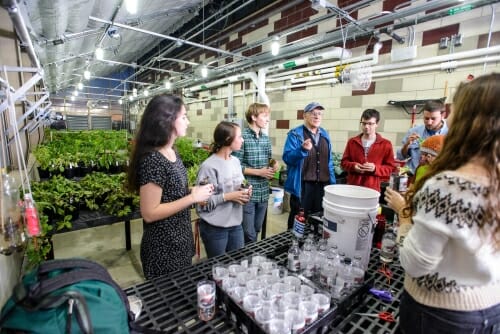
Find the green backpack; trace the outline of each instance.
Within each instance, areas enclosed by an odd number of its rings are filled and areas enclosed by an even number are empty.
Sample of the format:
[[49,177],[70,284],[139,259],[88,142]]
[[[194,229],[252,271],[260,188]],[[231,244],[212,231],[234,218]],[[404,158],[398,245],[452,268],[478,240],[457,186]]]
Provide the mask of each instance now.
[[114,281],[104,267],[92,261],[81,259],[63,259],[46,261],[24,276],[22,280],[15,288],[12,295],[3,308],[0,317],[0,333],[49,333],[53,334],[62,333],[66,334],[75,333],[89,334],[93,333],[120,334],[135,332],[130,329],[135,328],[134,317],[130,310],[128,299],[124,292]]

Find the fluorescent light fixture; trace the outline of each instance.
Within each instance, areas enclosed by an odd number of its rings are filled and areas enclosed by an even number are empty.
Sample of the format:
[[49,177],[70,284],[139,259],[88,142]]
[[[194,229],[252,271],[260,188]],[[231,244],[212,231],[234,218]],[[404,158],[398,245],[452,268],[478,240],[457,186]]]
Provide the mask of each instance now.
[[91,76],[91,72],[89,70],[85,70],[83,75],[86,80],[90,79]]
[[167,90],[171,89],[171,83],[168,79],[167,81],[165,81],[164,85]]
[[121,99],[119,99],[118,102],[119,105],[122,105],[123,104],[123,100]]
[[150,90],[146,89],[144,91],[144,96],[147,97],[149,96],[149,91]]
[[279,37],[275,37],[274,36],[273,41],[271,44],[271,54],[274,56],[278,55],[280,50]]
[[77,86],[78,90],[82,90],[83,88],[83,83],[79,82]]
[[75,89],[73,92],[73,96],[78,96],[79,94],[78,90]]
[[75,101],[75,96],[72,96],[70,97],[71,101]]
[[132,96],[135,97],[137,97],[137,89],[135,88],[133,88],[132,92]]
[[101,47],[97,47],[97,49],[95,51],[95,56],[97,60],[102,60],[104,57],[104,51]]
[[205,78],[208,76],[208,70],[207,66],[203,65],[201,68],[201,75],[204,79]]
[[137,13],[138,1],[136,0],[125,0],[125,7],[127,11],[131,14],[135,14]]
[[134,99],[134,98],[131,94],[129,97],[129,101],[133,101]]

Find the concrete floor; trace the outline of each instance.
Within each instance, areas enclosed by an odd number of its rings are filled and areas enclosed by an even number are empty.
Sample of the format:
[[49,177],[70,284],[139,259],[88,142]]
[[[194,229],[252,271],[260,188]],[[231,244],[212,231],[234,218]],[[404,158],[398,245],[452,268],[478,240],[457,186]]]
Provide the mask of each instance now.
[[[56,234],[53,238],[54,250],[55,258],[81,257],[93,260],[105,266],[119,285],[124,288],[143,282],[144,278],[142,272],[139,253],[140,249],[140,242],[142,234],[142,219],[131,221],[131,229],[132,249],[126,252],[125,243],[124,222],[115,224],[60,234]],[[267,228],[266,233],[267,237],[286,231],[287,225],[288,211],[281,214],[273,214],[271,208],[268,209]],[[201,243],[201,257],[199,261],[203,261],[206,256],[202,241]],[[192,262],[197,262],[194,258]]]

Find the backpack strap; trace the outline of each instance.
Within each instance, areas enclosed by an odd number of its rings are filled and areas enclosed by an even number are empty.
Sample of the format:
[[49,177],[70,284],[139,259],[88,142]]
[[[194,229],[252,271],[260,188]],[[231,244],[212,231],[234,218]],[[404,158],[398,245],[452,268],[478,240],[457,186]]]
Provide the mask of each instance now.
[[46,261],[41,263],[38,268],[38,275],[46,274],[55,270],[59,270],[79,268],[105,272],[109,275],[108,271],[101,265],[95,262],[89,260],[76,258],[71,258],[69,259],[61,259]]

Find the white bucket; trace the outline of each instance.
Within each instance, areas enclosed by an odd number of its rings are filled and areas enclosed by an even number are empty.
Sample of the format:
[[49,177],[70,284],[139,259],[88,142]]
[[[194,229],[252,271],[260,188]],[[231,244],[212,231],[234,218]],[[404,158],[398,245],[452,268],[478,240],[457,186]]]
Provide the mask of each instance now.
[[377,206],[378,204],[380,193],[370,188],[358,186],[342,184],[336,184],[334,185],[329,185],[324,188],[325,193],[324,198],[335,205],[339,205],[354,208],[372,208]]
[[272,191],[270,198],[270,205],[272,205],[271,209],[271,213],[274,214],[282,214],[283,212],[283,207],[284,189],[277,187],[271,187],[271,191]]
[[[369,188],[355,186],[335,185],[335,188],[329,186],[325,187],[325,195],[323,199],[323,207],[324,211],[323,222],[323,236],[329,239],[329,244],[333,245],[337,245],[339,252],[344,252],[347,257],[353,258],[359,255],[365,271],[369,262],[372,242],[376,221],[379,193]],[[328,198],[335,198],[335,202],[330,201]],[[346,197],[341,195],[345,191]],[[355,195],[359,192],[359,198]]]

